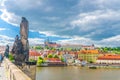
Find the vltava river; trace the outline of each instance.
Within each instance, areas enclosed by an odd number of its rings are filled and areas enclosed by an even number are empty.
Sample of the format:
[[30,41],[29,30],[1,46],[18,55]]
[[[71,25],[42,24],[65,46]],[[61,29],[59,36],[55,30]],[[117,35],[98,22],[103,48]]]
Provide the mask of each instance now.
[[36,80],[120,80],[120,69],[90,69],[82,68],[74,66],[70,67],[37,67],[36,74]]

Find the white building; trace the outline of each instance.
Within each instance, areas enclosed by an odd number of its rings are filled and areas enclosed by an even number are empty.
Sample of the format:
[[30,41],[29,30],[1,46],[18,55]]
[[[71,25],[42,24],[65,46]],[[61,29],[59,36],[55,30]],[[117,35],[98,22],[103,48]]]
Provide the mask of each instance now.
[[120,55],[105,55],[98,57],[98,58],[96,62],[96,63],[101,64],[120,64]]

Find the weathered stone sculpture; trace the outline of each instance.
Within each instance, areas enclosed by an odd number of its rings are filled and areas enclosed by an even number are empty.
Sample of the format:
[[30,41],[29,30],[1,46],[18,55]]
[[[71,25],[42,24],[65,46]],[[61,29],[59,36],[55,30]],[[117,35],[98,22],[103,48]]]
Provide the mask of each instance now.
[[28,35],[29,28],[27,19],[24,17],[22,17],[22,20],[20,26],[20,34],[21,40],[23,47],[23,52],[26,58],[25,57],[25,61],[28,61],[29,57],[29,48]]
[[28,61],[29,57],[29,49],[28,36],[28,20],[27,22],[26,18],[22,17],[22,20],[20,24],[20,38],[20,40],[18,35],[16,35],[15,41],[13,45],[12,52],[14,54],[15,62],[17,65],[21,65],[23,61],[24,62]]
[[22,63],[23,61],[24,63],[25,57],[23,53],[23,48],[21,40],[20,40],[18,35],[16,35],[15,41],[13,45],[12,52],[14,54],[15,62],[17,65],[21,65]]
[[9,45],[6,45],[6,47],[4,55],[7,59],[9,56]]

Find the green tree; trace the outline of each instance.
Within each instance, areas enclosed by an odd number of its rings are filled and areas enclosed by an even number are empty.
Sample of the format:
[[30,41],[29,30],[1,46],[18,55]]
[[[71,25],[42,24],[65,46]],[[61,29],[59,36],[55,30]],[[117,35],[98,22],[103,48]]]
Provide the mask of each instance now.
[[32,59],[28,60],[31,62],[36,62],[36,60]]
[[45,49],[49,49],[49,47],[47,46],[45,46]]
[[58,55],[54,55],[54,58],[59,58],[59,56]]
[[43,60],[43,58],[41,57],[37,58],[40,60]]
[[54,55],[50,54],[46,57],[51,58],[53,58],[53,56]]
[[36,49],[40,50],[44,48],[40,46],[36,46],[35,49]]
[[37,61],[37,65],[40,66],[43,62],[44,64],[44,59],[41,57],[39,57]]
[[9,59],[10,61],[14,61],[14,58],[12,54],[9,54]]
[[60,52],[61,51],[65,50],[63,48],[59,48]]
[[64,58],[62,57],[59,59],[63,62],[65,62]]

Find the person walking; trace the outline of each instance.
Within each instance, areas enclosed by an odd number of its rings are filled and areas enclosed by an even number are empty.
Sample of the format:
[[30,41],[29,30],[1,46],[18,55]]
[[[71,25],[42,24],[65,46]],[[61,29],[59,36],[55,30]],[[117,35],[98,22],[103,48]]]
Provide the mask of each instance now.
[[0,55],[0,67],[3,59],[1,52]]

